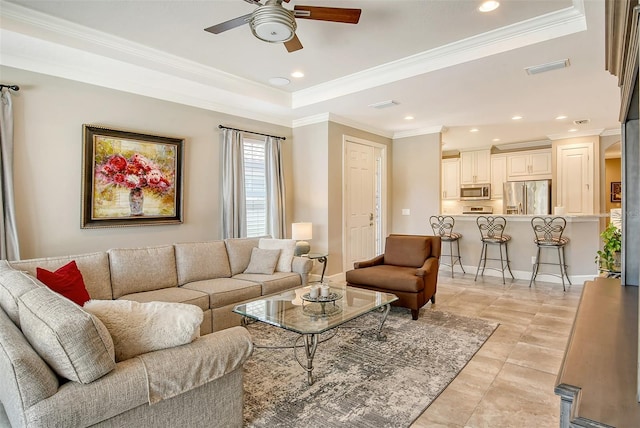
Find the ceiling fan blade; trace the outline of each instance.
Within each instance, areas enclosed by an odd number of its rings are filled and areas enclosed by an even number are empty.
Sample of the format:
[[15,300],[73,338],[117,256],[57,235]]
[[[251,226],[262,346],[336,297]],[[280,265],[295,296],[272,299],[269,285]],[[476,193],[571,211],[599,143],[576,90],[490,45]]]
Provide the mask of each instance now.
[[294,10],[294,14],[296,18],[309,19],[335,22],[357,24],[361,14],[361,9],[338,8],[295,5]]
[[284,44],[286,48],[289,53],[302,49],[303,47],[298,37],[294,33],[294,37],[290,40],[286,42],[284,42]]
[[252,14],[247,14],[221,23],[204,29],[206,31],[211,33],[218,34],[223,32],[240,26],[246,24],[249,20]]

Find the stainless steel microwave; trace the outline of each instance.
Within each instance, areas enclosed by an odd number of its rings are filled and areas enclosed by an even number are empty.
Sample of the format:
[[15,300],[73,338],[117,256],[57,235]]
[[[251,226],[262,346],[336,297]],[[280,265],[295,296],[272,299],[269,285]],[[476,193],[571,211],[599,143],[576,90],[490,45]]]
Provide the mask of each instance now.
[[490,184],[482,184],[480,185],[465,185],[460,188],[460,200],[490,200],[491,196]]

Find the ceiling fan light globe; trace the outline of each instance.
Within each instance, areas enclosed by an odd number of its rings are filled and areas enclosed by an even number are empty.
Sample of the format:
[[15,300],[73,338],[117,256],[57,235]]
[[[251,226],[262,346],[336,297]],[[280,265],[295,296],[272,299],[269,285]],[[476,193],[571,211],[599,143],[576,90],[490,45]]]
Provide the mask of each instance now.
[[290,41],[295,34],[290,27],[284,24],[275,22],[269,22],[252,26],[252,31],[256,37],[264,41],[273,43]]

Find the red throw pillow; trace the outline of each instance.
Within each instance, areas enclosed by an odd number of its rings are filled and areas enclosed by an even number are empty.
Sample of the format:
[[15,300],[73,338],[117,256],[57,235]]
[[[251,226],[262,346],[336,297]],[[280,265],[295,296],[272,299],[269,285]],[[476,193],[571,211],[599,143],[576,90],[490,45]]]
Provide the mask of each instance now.
[[73,301],[82,307],[90,298],[85,286],[82,275],[77,266],[75,261],[72,261],[53,272],[37,267],[37,279],[54,291]]

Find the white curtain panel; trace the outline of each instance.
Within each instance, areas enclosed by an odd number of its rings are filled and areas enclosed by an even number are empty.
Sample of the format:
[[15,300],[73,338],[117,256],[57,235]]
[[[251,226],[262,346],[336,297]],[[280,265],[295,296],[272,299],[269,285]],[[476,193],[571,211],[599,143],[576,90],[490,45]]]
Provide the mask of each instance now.
[[2,217],[0,217],[0,259],[13,260],[19,260],[20,254],[16,222],[13,183],[13,153],[14,149],[13,138],[13,117],[11,93],[9,89],[2,88],[0,91],[0,102],[1,106],[0,119],[0,209],[2,212]]
[[241,132],[229,129],[223,129],[222,166],[222,239],[246,237],[247,233],[246,224],[245,191],[243,149],[243,142]]
[[266,183],[267,205],[267,233],[274,238],[282,239],[286,238],[285,207],[285,188],[284,175],[281,157],[281,140],[274,137],[267,137],[265,143],[265,167]]

